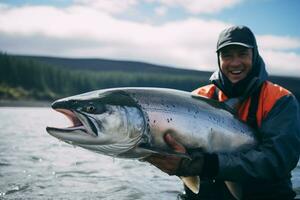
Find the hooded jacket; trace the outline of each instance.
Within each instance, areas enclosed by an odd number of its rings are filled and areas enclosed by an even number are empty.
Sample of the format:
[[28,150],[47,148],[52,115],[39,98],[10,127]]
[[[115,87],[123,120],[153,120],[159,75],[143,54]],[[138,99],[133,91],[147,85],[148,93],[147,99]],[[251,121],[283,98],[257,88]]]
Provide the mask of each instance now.
[[[242,186],[243,199],[292,199],[296,195],[292,188],[291,180],[291,172],[296,166],[299,160],[300,148],[300,122],[298,101],[289,91],[279,86],[268,81],[268,77],[264,63],[258,52],[257,47],[253,47],[253,65],[252,69],[246,78],[235,84],[231,83],[219,68],[210,78],[211,84],[197,89],[192,92],[212,99],[218,87],[219,91],[217,97],[219,101],[224,101],[230,98],[239,98],[241,102],[238,111],[238,117],[242,120],[246,122],[252,95],[256,90],[260,89],[256,118],[258,126],[259,144],[254,148],[243,152],[225,153],[218,153],[214,155],[215,159],[211,159],[212,156],[206,156],[205,162],[201,175],[207,178],[217,180],[204,184],[199,193],[211,199],[227,199],[226,195],[210,195],[214,192],[224,193],[224,191],[220,191],[220,187],[215,182],[232,181],[238,183]],[[207,170],[214,164],[218,164],[215,171]],[[212,188],[217,187],[219,187],[217,191]]]

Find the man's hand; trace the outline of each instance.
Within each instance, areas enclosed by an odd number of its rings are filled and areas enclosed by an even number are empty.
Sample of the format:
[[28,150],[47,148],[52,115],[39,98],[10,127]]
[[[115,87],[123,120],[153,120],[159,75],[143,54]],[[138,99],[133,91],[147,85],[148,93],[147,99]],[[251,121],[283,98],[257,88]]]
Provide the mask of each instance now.
[[[152,164],[161,170],[170,175],[185,176],[196,176],[200,175],[202,170],[204,161],[204,157],[202,151],[198,149],[197,149],[190,152],[190,155],[192,159],[177,157],[178,156],[165,156],[157,154],[151,156],[146,159],[145,160]],[[166,134],[164,138],[166,143],[176,152],[181,153],[186,153],[187,151],[185,147],[174,139],[170,134]]]
[[[182,158],[174,156],[165,156],[157,154],[155,154],[145,159],[147,161],[166,173],[170,175],[176,175],[177,169],[178,169],[181,162]],[[176,152],[181,153],[186,153],[186,151],[185,147],[176,141],[171,135],[167,133],[164,137],[165,142]]]

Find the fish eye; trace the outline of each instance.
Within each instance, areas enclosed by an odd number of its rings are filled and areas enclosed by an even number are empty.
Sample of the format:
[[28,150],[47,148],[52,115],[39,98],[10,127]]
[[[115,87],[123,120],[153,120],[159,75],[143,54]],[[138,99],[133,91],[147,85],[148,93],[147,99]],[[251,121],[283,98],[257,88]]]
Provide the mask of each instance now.
[[92,105],[90,105],[86,107],[85,110],[86,112],[90,113],[94,113],[96,111],[96,107]]

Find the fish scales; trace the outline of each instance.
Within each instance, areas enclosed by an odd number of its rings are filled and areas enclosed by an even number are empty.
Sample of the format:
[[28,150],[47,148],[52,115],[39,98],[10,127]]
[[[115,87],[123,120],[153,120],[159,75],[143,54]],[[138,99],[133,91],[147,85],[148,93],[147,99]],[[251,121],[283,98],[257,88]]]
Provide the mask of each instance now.
[[[164,141],[164,134],[168,132],[179,142],[187,148],[199,148],[206,152],[226,152],[239,151],[251,148],[257,144],[254,130],[241,121],[235,116],[230,108],[224,103],[198,96],[194,96],[187,92],[172,89],[156,88],[115,88],[111,89],[99,90],[58,100],[52,104],[52,108],[66,115],[72,122],[74,126],[63,128],[47,127],[47,132],[51,135],[67,143],[109,156],[132,159],[140,159],[145,158],[154,153],[181,156],[186,156],[173,151]],[[199,177],[186,177],[181,180],[196,194],[199,190],[200,181]],[[241,191],[236,183],[225,181],[226,184],[231,193],[239,200],[242,196]]]
[[[85,129],[76,130],[76,125],[72,130],[52,128],[50,126],[47,130],[50,134],[64,141],[80,146],[82,137],[82,142],[87,149],[91,150],[93,147],[87,148],[87,145],[98,145],[97,151],[106,154],[104,149],[99,151],[100,145],[110,145],[109,155],[116,154],[113,156],[120,157],[141,158],[149,155],[148,149],[154,150],[155,149],[170,151],[169,147],[164,143],[163,136],[167,131],[171,132],[176,139],[188,148],[200,148],[208,152],[222,152],[237,151],[250,146],[255,145],[254,131],[244,123],[227,110],[223,104],[210,99],[193,97],[190,93],[173,89],[151,88],[118,88],[112,89],[100,90],[62,99],[53,103],[53,108],[59,110],[68,110],[68,112],[64,112],[72,121],[77,115],[81,117],[78,119]],[[93,113],[87,110],[87,106],[92,106],[104,112]],[[113,152],[114,145],[118,148]],[[70,113],[75,113],[75,116],[70,116]],[[145,154],[141,153],[143,148]],[[72,140],[76,135],[76,140]],[[120,149],[120,145],[125,147]],[[129,148],[127,152],[124,148]],[[73,131],[74,136],[70,135]],[[126,127],[128,130],[124,133]]]

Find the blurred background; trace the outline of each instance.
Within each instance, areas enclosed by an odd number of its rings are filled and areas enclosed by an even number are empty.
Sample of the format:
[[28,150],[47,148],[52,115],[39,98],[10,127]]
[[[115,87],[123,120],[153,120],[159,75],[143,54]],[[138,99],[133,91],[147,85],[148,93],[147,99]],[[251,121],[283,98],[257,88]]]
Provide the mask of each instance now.
[[[57,141],[46,133],[45,127],[52,124],[64,124],[68,123],[64,117],[50,110],[49,106],[52,101],[59,98],[99,89],[115,87],[164,87],[190,91],[208,83],[208,79],[213,71],[217,69],[217,59],[215,51],[218,34],[225,28],[232,25],[245,25],[251,28],[257,38],[260,53],[265,62],[270,76],[270,80],[285,87],[291,91],[300,99],[300,36],[299,21],[300,0],[283,1],[279,0],[201,0],[46,0],[0,0],[0,7],[0,187],[0,199],[50,199],[54,198],[63,199],[116,199],[167,199],[174,198],[182,189],[181,182],[173,177],[169,177],[150,166],[144,163],[114,159],[88,152]],[[293,172],[293,187],[300,194],[300,172],[299,165]]]
[[212,71],[217,70],[217,62],[215,50],[217,38],[221,30],[232,25],[245,25],[250,27],[256,35],[260,52],[266,63],[268,72],[272,76],[271,80],[288,88],[300,99],[299,85],[300,70],[298,70],[300,61],[300,31],[298,22],[300,5],[299,0],[290,0],[286,2],[278,0],[226,0],[205,1],[189,0],[47,0],[42,1],[32,0],[23,1],[19,0],[1,0],[0,6],[0,100],[49,100],[97,89],[112,87],[135,86],[150,86],[175,88],[190,91],[206,83]]

